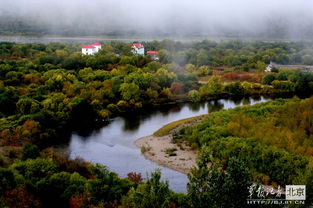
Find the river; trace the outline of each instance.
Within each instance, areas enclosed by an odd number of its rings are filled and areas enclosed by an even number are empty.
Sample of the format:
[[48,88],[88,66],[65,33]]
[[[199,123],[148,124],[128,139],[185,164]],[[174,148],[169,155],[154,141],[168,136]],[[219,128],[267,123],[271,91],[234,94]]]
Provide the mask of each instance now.
[[[297,39],[269,39],[249,38],[245,37],[243,38],[237,37],[231,38],[233,37],[174,37],[176,36],[170,37],[131,37],[133,38],[127,37],[116,37],[94,36],[55,36],[51,35],[41,36],[30,36],[14,35],[8,36],[0,35],[0,42],[4,42],[27,43],[41,43],[46,44],[56,42],[63,42],[71,44],[76,44],[74,43],[83,44],[95,42],[108,42],[112,41],[127,42],[125,43],[139,41],[139,42],[146,41],[151,41],[156,40],[160,41],[166,39],[184,42],[199,41],[205,40],[209,40],[217,42],[228,40],[232,40],[251,41],[276,42],[283,42],[300,41]],[[311,40],[306,40],[309,41]]]
[[134,145],[134,141],[141,137],[150,135],[167,123],[186,118],[224,109],[234,108],[239,105],[248,104],[252,105],[261,102],[272,100],[266,97],[261,97],[237,99],[238,100],[223,99],[197,104],[187,103],[164,107],[158,110],[153,110],[150,112],[143,112],[114,118],[109,124],[84,136],[74,132],[71,137],[69,144],[66,149],[70,154],[70,158],[80,157],[91,162],[104,164],[112,171],[116,172],[122,177],[126,177],[128,173],[133,172],[141,173],[145,177],[157,168],[161,169],[162,173],[162,178],[169,181],[170,188],[177,192],[186,192],[186,185],[188,181],[187,176],[181,173],[159,165],[146,159],[141,153],[140,149]]
[[106,42],[115,41],[124,42],[145,41],[151,41],[155,39],[135,38],[123,38],[115,37],[117,38],[103,37],[76,37],[72,37],[52,36],[1,36],[0,34],[0,42],[5,42],[26,43],[39,43],[46,44],[56,42],[63,42],[71,44],[80,43],[78,44],[97,42],[101,41],[102,42]]

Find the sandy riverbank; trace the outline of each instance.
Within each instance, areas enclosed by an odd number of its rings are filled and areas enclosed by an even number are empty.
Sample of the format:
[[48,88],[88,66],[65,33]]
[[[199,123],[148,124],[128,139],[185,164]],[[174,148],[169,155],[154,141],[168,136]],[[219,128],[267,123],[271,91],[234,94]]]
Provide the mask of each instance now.
[[[182,146],[183,148],[179,147],[178,145],[171,142],[172,138],[171,134],[160,137],[154,136],[153,135],[149,136],[143,137],[135,141],[135,145],[139,148],[143,148],[141,147],[144,146],[145,152],[143,153],[146,158],[155,162],[161,165],[180,172],[187,174],[192,167],[196,165],[196,153],[187,146]],[[169,152],[175,153],[171,157]],[[174,152],[173,149],[177,149]],[[168,150],[172,149],[172,151]]]

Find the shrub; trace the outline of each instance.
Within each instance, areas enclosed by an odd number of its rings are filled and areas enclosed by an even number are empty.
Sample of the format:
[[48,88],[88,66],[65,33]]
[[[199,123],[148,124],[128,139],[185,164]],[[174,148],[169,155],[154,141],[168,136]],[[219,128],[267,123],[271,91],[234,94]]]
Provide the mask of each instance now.
[[158,171],[151,173],[151,176],[147,179],[145,184],[140,184],[137,188],[133,188],[128,192],[127,196],[123,197],[122,204],[127,207],[146,208],[154,208],[169,207],[169,204],[171,200],[171,190],[170,192],[168,181],[161,181],[161,174],[160,170],[156,170]]
[[228,73],[227,73],[223,75],[223,79],[228,80],[233,80],[231,81],[238,80],[239,77],[238,73],[232,72]]
[[271,73],[266,75],[263,77],[263,83],[269,85],[277,78]]
[[188,98],[193,102],[200,102],[201,100],[201,98],[199,92],[196,90],[192,90],[188,92]]
[[135,183],[139,184],[143,184],[143,179],[141,175],[141,173],[130,172],[132,173],[128,173],[127,176],[128,180]]
[[175,148],[169,148],[165,150],[165,152],[168,156],[172,157],[170,156],[177,156],[176,151],[178,150]]
[[147,147],[143,145],[141,147],[141,153],[144,153],[150,150],[151,148],[152,147]]
[[7,169],[3,168],[0,168],[0,194],[2,194],[7,191],[12,189],[15,188],[16,184],[15,178],[13,173],[12,170]]
[[180,83],[174,82],[171,84],[170,90],[172,93],[178,95],[178,94],[182,94],[184,92],[183,87],[184,86]]
[[39,157],[39,152],[40,152],[38,147],[36,145],[32,144],[26,144],[23,149],[23,154],[22,158],[23,160],[30,159],[34,159],[38,157]]

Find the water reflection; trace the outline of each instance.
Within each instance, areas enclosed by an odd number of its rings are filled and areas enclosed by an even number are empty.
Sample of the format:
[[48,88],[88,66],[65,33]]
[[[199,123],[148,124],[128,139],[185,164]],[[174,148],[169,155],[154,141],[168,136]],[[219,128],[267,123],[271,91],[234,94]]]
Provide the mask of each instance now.
[[270,100],[262,97],[256,99],[252,98],[238,99],[225,99],[217,100],[196,104],[190,103],[165,106],[159,109],[146,109],[140,112],[130,113],[121,117],[116,117],[108,124],[102,128],[91,131],[89,129],[90,134],[73,133],[69,144],[67,148],[73,158],[78,156],[86,160],[98,163],[102,163],[121,176],[126,177],[129,172],[137,172],[145,176],[147,172],[151,172],[158,168],[162,169],[163,178],[169,180],[170,187],[175,191],[180,192],[185,192],[188,179],[185,175],[167,168],[162,167],[144,158],[139,149],[134,146],[133,142],[137,139],[144,136],[150,135],[167,123],[186,118],[201,115],[210,112],[215,112],[224,109],[234,108],[238,105],[247,104],[254,104],[258,102],[262,102]]
[[207,105],[208,105],[208,113],[210,113],[222,110],[224,107],[224,100],[215,100],[213,101],[209,101]]
[[261,100],[261,96],[259,95],[252,95],[251,98],[255,101],[260,101]]
[[243,99],[242,97],[233,97],[229,100],[233,101],[235,105],[240,105]]
[[250,98],[245,97],[245,99],[244,97],[242,101],[243,105],[250,105],[251,103],[251,102]]
[[205,108],[206,103],[190,103],[188,106],[190,111],[195,112],[197,112],[201,109]]
[[123,117],[124,124],[123,126],[123,130],[126,131],[132,131],[138,129],[140,125],[141,120],[145,120],[145,119],[150,116],[144,117],[146,116],[140,116],[140,114],[133,114],[129,117]]

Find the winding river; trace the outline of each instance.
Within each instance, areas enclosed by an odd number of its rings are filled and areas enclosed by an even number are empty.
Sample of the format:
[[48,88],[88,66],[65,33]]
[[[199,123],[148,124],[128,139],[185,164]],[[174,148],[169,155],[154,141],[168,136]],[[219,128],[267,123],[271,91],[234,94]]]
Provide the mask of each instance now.
[[[177,192],[186,192],[186,185],[188,181],[187,176],[181,173],[159,165],[144,158],[139,149],[134,145],[134,141],[139,138],[150,135],[164,125],[171,122],[182,119],[212,112],[224,109],[234,108],[239,105],[250,105],[271,100],[271,98],[261,97],[246,98],[231,100],[233,99],[223,99],[197,104],[187,103],[168,106],[164,106],[158,110],[155,109],[134,114],[113,118],[109,124],[97,130],[92,130],[89,134],[84,133],[83,135],[77,132],[72,133],[69,144],[64,149],[70,153],[71,158],[79,157],[91,162],[104,164],[112,171],[116,172],[122,177],[126,177],[128,173],[133,172],[141,173],[144,176],[158,168],[162,170],[162,175],[163,179],[168,180],[171,189]],[[78,43],[94,41],[109,41],[112,39],[88,38],[58,37],[32,37],[10,36],[0,36],[0,42],[4,41],[22,43],[44,43],[57,42]],[[119,41],[130,42],[134,40],[126,39],[120,39]]]
[[264,102],[270,100],[270,98],[260,97],[246,98],[234,100],[227,99],[223,99],[197,104],[187,103],[164,107],[162,109],[128,115],[123,117],[116,117],[107,125],[86,135],[79,135],[77,132],[72,134],[69,144],[66,150],[70,152],[71,158],[80,157],[86,160],[106,165],[112,171],[116,172],[122,177],[126,177],[129,172],[135,172],[140,173],[144,176],[158,168],[161,169],[163,179],[168,180],[171,189],[177,192],[186,192],[186,185],[188,181],[187,176],[181,173],[159,165],[144,158],[139,149],[134,145],[134,141],[139,138],[145,136],[150,135],[164,125],[171,122],[182,119],[224,109],[234,108],[239,105],[252,105],[260,102]]

